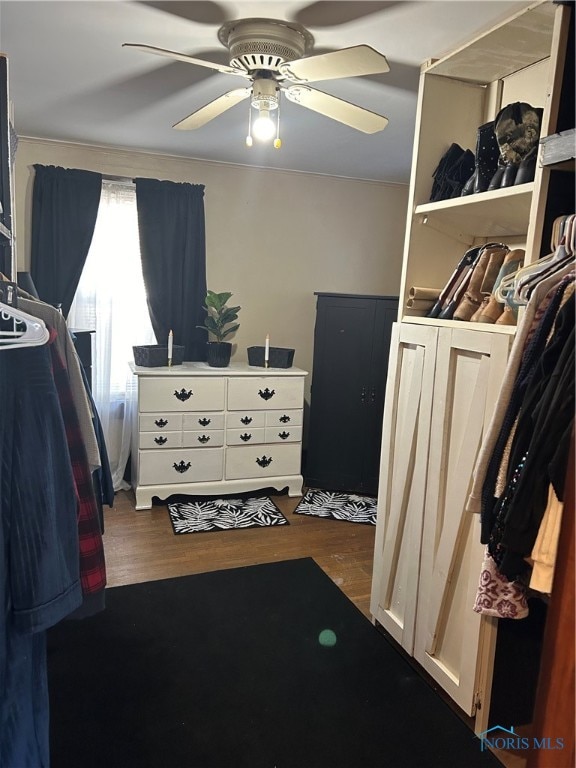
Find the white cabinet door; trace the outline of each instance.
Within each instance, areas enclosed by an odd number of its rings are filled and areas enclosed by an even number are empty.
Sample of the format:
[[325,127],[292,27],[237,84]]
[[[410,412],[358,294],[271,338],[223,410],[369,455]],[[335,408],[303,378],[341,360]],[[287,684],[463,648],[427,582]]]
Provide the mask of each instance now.
[[483,624],[480,616],[472,610],[483,554],[477,516],[465,512],[465,504],[478,451],[496,403],[507,361],[511,337],[494,333],[460,329],[440,328],[439,332],[434,381],[432,414],[419,580],[414,657],[466,713],[473,714]]
[[383,425],[377,520],[371,601],[371,611],[375,619],[412,655],[413,651],[423,513],[424,509],[435,358],[438,329],[434,327],[394,323],[391,341]]

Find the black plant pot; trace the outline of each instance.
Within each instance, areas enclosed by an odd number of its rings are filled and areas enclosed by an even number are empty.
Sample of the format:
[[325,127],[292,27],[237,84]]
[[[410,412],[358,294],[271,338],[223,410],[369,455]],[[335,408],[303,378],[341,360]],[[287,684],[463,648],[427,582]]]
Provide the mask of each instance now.
[[210,367],[227,367],[230,362],[232,346],[231,342],[207,342],[207,362]]

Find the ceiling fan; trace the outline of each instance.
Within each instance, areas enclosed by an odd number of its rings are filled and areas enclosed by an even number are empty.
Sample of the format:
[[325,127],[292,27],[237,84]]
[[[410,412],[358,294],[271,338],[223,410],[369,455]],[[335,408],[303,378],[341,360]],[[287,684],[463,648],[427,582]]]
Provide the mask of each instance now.
[[[390,71],[386,57],[367,45],[359,45],[323,54],[306,56],[315,41],[309,31],[298,23],[272,19],[251,18],[226,22],[218,31],[218,39],[230,52],[229,66],[206,61],[181,53],[148,45],[124,43],[123,46],[212,69],[224,74],[240,76],[251,81],[251,86],[231,90],[176,123],[173,127],[179,130],[191,130],[199,128],[245,99],[250,98],[251,105],[258,110],[258,118],[252,123],[250,111],[247,145],[252,146],[252,132],[255,137],[264,140],[271,139],[276,132],[275,147],[281,147],[279,132],[279,109],[281,92],[291,101],[362,132],[370,134],[383,130],[389,121],[386,117],[311,87],[310,82],[384,73]],[[276,122],[270,117],[275,111]]]

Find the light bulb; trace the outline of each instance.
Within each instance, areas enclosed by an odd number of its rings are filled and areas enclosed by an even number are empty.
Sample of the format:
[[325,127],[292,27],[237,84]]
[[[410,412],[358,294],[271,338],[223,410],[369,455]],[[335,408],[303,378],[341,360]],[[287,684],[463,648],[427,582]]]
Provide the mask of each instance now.
[[278,136],[274,141],[273,145],[275,149],[280,149],[282,145],[281,139]]
[[269,110],[264,109],[260,109],[258,119],[257,117],[252,126],[252,132],[255,138],[264,141],[271,139],[274,135],[276,131],[276,127],[273,120],[270,117]]
[[252,137],[251,135],[247,135],[246,140],[246,146],[248,147],[252,147],[253,143]]

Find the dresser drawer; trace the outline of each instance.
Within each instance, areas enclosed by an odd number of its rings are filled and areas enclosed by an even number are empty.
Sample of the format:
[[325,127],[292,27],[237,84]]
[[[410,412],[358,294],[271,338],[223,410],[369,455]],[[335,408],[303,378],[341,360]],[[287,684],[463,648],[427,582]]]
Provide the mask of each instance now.
[[226,480],[233,479],[266,477],[288,475],[296,475],[300,473],[301,459],[301,448],[300,444],[281,445],[277,444],[270,445],[266,444],[251,446],[231,447],[226,450],[226,461],[225,476]]
[[190,430],[199,430],[203,429],[216,430],[223,430],[224,428],[225,420],[224,413],[190,413],[182,415],[182,427],[185,431]]
[[180,411],[222,411],[225,406],[225,379],[209,377],[181,377],[165,376],[163,377],[141,377],[139,384],[139,408],[141,412]]
[[293,426],[298,426],[303,424],[303,411],[301,407],[299,410],[294,409],[274,410],[265,412],[265,423],[267,427],[272,426],[280,426],[284,427]]
[[240,429],[242,430],[265,426],[265,419],[266,413],[263,411],[238,411],[236,412],[231,412],[226,414],[226,423],[227,429]]
[[139,485],[158,485],[221,480],[223,475],[223,448],[211,448],[205,450],[185,449],[166,451],[139,451]]
[[253,429],[249,427],[246,427],[242,429],[228,429],[226,433],[227,445],[244,445],[256,443],[265,443],[265,429],[262,427]]
[[224,442],[224,430],[206,430],[204,431],[198,430],[192,431],[184,431],[182,434],[182,447],[187,448],[197,448],[216,447],[223,446]]
[[140,432],[145,432],[150,431],[154,432],[163,431],[178,431],[182,429],[182,415],[168,412],[162,413],[142,413],[139,417],[139,428]]
[[228,391],[228,410],[268,410],[284,408],[302,408],[304,388],[304,381],[302,377],[244,377],[230,379]]
[[162,449],[164,450],[168,448],[172,449],[182,447],[182,432],[162,432],[141,432],[139,438],[139,447],[142,449]]
[[268,443],[280,443],[301,442],[302,438],[302,427],[298,426],[292,427],[284,425],[280,427],[267,427],[265,430],[265,441]]

